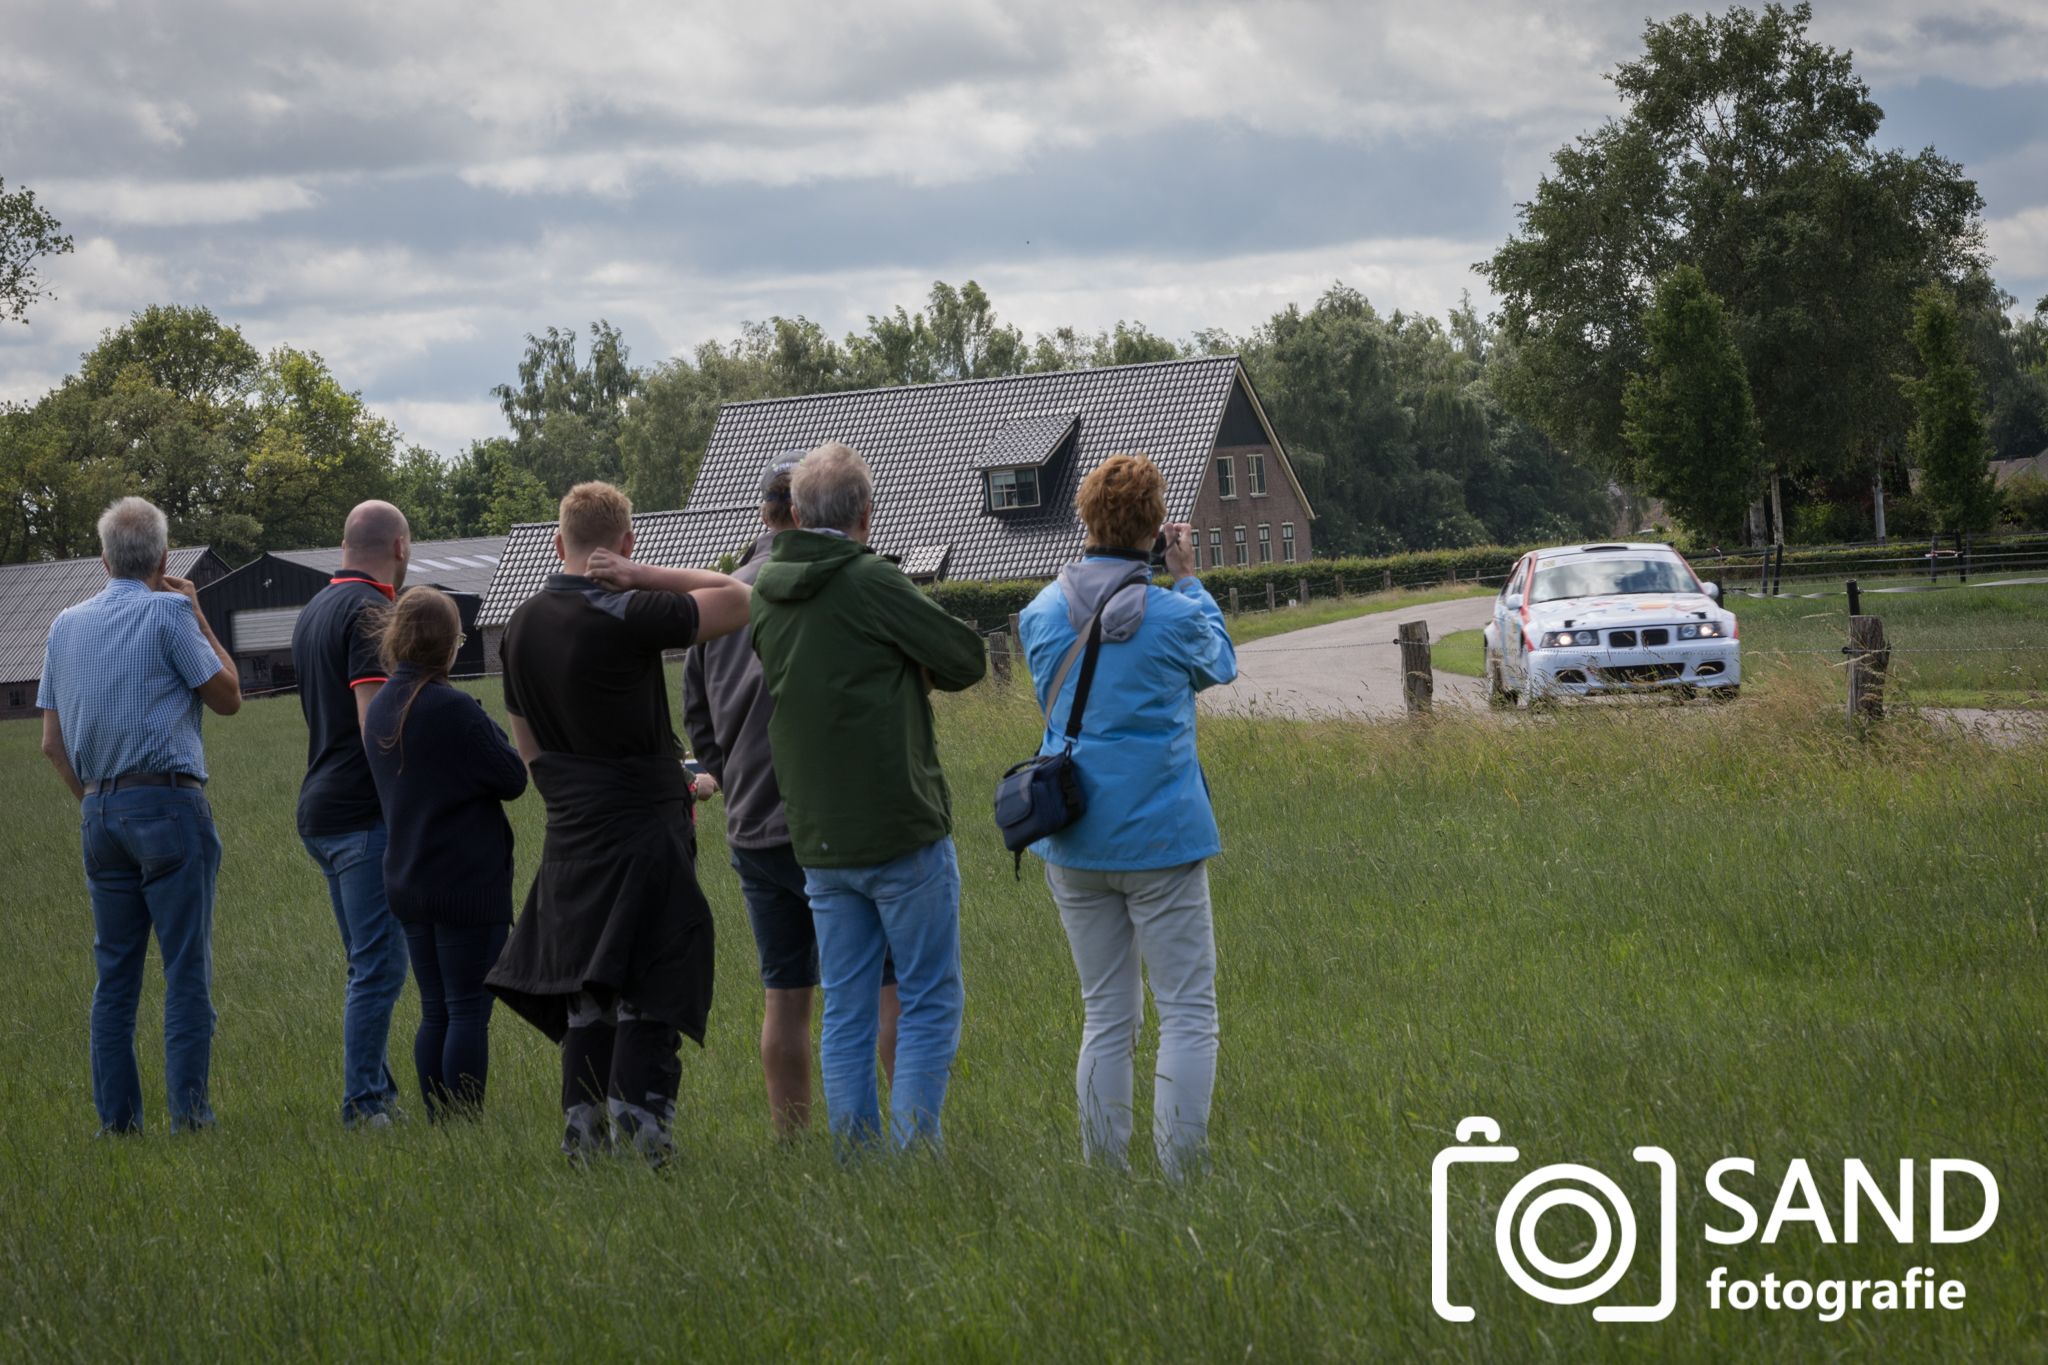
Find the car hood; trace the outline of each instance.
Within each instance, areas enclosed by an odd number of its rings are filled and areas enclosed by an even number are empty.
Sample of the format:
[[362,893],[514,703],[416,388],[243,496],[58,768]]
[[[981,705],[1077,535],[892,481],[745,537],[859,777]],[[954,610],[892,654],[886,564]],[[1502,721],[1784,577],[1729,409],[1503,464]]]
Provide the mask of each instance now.
[[1602,628],[1680,622],[1691,619],[1726,620],[1732,616],[1707,596],[1699,593],[1641,594],[1559,599],[1532,605],[1529,619],[1533,628],[1562,627],[1567,620],[1575,627]]

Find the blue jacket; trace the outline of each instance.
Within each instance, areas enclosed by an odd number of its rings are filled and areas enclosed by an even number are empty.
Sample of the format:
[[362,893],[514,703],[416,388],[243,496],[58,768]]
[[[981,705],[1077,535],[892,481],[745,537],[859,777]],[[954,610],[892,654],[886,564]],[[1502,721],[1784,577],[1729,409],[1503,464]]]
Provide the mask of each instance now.
[[1196,750],[1196,692],[1236,678],[1235,654],[1222,612],[1197,579],[1185,578],[1169,590],[1150,585],[1143,556],[1091,553],[1062,572],[1021,615],[1019,630],[1041,707],[1051,713],[1039,752],[1050,755],[1064,749],[1067,722],[1082,667],[1079,658],[1064,680],[1059,698],[1048,708],[1046,695],[1067,653],[1098,606],[1108,598],[1097,670],[1074,754],[1086,800],[1086,813],[1073,826],[1033,845],[1031,852],[1060,866],[1103,871],[1126,871],[1172,867],[1215,856],[1222,846]]

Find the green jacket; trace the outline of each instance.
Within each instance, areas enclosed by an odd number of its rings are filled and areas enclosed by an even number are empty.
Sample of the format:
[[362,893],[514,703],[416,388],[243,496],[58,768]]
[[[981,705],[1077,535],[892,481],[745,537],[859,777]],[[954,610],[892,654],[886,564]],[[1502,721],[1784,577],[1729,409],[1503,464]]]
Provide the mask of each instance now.
[[754,585],[750,634],[775,706],[769,729],[777,780],[785,799],[794,852],[804,866],[865,867],[887,863],[951,833],[950,796],[938,759],[926,677],[941,690],[960,691],[983,678],[986,667],[985,646],[973,627],[950,616],[913,585],[896,566],[857,541],[803,530],[781,532]]

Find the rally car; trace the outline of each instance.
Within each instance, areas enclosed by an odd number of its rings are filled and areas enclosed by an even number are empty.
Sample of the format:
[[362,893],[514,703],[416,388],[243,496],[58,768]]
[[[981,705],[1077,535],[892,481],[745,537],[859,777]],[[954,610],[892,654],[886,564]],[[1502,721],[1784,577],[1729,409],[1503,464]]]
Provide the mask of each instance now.
[[1498,703],[1657,689],[1694,689],[1733,698],[1742,681],[1736,617],[1721,605],[1718,585],[1701,581],[1681,555],[1662,544],[1597,544],[1537,550],[1523,557],[1496,598],[1492,622],[1485,627],[1485,673],[1490,698]]

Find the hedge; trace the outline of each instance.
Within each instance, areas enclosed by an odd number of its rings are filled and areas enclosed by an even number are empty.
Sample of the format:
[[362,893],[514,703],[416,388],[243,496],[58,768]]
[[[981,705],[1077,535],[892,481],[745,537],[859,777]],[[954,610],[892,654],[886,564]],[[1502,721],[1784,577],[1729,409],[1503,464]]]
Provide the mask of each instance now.
[[[1396,587],[1432,586],[1452,579],[1501,581],[1521,556],[1533,547],[1478,546],[1459,549],[1407,552],[1390,556],[1308,560],[1300,562],[1201,570],[1200,577],[1206,587],[1221,600],[1235,587],[1245,608],[1263,607],[1267,583],[1273,584],[1276,602],[1295,599],[1302,579],[1308,581],[1311,598],[1376,591],[1390,584]],[[951,615],[993,631],[1026,606],[1044,587],[1042,580],[944,581],[926,589]]]

